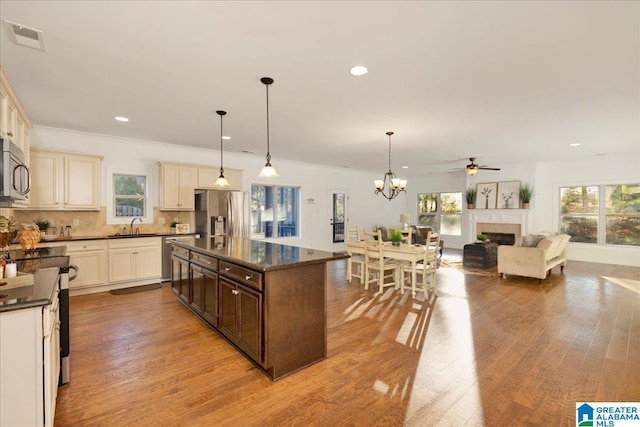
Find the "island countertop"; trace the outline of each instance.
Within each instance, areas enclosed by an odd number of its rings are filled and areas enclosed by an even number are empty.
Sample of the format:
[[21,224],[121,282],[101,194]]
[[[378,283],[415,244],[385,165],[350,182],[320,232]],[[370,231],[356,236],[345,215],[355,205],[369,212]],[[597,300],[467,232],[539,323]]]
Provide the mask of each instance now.
[[230,238],[223,245],[213,238],[197,238],[193,244],[188,244],[178,241],[172,243],[179,246],[209,254],[217,258],[233,262],[255,270],[264,272],[290,268],[294,266],[299,266],[324,263],[331,261],[348,258],[346,253],[331,252],[249,239],[241,238]]
[[9,311],[48,305],[53,302],[53,296],[58,284],[58,280],[59,268],[48,267],[50,268],[41,268],[34,272],[33,284],[26,286],[7,288],[0,286],[0,313]]

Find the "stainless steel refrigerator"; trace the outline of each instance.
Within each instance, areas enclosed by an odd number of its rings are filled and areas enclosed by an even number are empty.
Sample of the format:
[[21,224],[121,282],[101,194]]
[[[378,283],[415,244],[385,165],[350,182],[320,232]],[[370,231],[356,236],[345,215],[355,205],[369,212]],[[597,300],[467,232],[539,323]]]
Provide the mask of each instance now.
[[225,245],[228,237],[238,237],[249,238],[249,225],[247,219],[248,198],[242,191],[214,190],[205,190],[195,189],[195,232],[200,234],[201,237],[214,238],[216,243]]

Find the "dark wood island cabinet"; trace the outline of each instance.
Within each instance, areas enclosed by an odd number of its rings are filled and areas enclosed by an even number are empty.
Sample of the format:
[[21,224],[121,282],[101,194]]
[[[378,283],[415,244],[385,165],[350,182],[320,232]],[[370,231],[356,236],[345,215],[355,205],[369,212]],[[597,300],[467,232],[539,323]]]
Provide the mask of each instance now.
[[237,348],[274,381],[326,358],[326,262],[346,258],[346,254],[329,252],[246,239],[230,239],[225,246],[206,238],[200,238],[192,245],[179,242],[174,243],[172,251],[172,288],[181,302]]

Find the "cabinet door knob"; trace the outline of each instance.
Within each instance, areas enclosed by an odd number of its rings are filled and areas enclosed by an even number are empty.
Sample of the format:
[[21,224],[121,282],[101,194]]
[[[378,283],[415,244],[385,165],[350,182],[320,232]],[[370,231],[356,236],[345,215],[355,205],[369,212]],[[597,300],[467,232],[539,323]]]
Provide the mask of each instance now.
[[13,137],[14,136],[13,132],[9,131],[8,130],[7,135]]
[[245,278],[245,280],[251,280],[252,278],[252,276],[250,275],[246,275]]
[[232,290],[232,294],[234,295],[238,295],[240,293],[236,290]]
[[231,270],[229,267],[225,267],[225,271],[227,272]]

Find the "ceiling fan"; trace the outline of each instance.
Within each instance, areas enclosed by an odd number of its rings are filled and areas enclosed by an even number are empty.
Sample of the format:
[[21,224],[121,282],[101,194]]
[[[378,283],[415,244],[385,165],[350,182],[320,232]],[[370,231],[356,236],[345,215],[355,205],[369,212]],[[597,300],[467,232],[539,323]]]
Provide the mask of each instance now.
[[479,170],[492,170],[497,171],[501,170],[500,168],[496,168],[488,167],[485,165],[480,166],[475,163],[476,158],[474,157],[469,158],[469,159],[471,163],[466,166],[465,169],[466,173],[471,176],[475,175],[478,171]]

